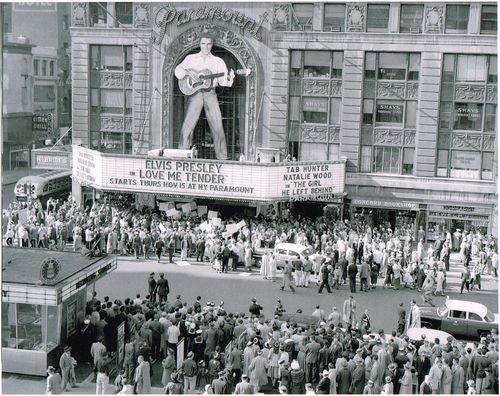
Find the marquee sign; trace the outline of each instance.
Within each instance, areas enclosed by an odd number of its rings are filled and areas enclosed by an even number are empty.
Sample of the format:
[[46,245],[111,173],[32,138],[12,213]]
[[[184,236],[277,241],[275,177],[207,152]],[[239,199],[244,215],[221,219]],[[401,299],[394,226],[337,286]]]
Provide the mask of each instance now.
[[192,159],[167,159],[159,157],[129,156],[102,153],[78,146],[73,146],[73,178],[80,183],[104,190],[161,194],[172,194],[189,197],[193,196],[254,201],[291,201],[300,197],[304,200],[323,201],[325,196],[343,195],[345,180],[345,161],[292,162],[278,163],[258,163]]

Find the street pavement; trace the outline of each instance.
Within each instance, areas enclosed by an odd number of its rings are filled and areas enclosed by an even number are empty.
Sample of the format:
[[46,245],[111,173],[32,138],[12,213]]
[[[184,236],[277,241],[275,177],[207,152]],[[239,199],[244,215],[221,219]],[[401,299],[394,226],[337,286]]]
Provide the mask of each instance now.
[[[161,264],[154,258],[146,260],[129,256],[118,258],[118,267],[114,272],[96,283],[95,289],[99,298],[109,295],[111,300],[129,297],[134,298],[137,293],[144,298],[147,293],[147,279],[150,272],[158,273],[163,272],[169,281],[170,289],[169,300],[174,301],[178,293],[190,305],[199,294],[203,303],[211,301],[218,305],[222,300],[227,312],[247,312],[252,297],[256,297],[258,301],[263,307],[263,312],[268,318],[273,314],[277,299],[281,299],[286,310],[293,313],[300,309],[306,314],[311,314],[317,304],[329,315],[334,305],[341,311],[344,300],[351,294],[348,285],[343,285],[330,295],[325,289],[321,295],[317,293],[318,286],[313,283],[307,288],[296,288],[296,294],[280,290],[281,282],[281,273],[276,282],[263,279],[257,267],[251,272],[240,270],[221,274],[212,269],[209,263],[201,263],[191,260],[183,262],[174,257],[174,263],[168,263],[168,258],[162,258]],[[373,331],[383,329],[385,333],[389,333],[397,328],[397,309],[401,301],[408,307],[410,299],[416,299],[421,304],[421,294],[416,290],[405,288],[398,291],[381,287],[382,279],[379,279],[377,287],[367,292],[360,292],[357,284],[358,291],[353,295],[357,302],[357,311],[358,319],[366,308],[371,318]],[[460,295],[460,275],[461,267],[457,253],[451,255],[450,270],[447,274],[447,284],[446,293],[452,298],[480,302],[486,305],[494,312],[498,312],[498,292],[497,279],[487,275],[482,276],[482,289]],[[43,394],[45,389],[45,378],[18,375],[4,374],[2,385],[2,394]],[[78,367],[77,374],[78,388],[71,389],[68,393],[77,394],[95,394],[95,384],[92,379],[90,366]],[[154,394],[162,393],[161,382],[161,363],[157,362],[153,365],[154,373],[152,381]],[[444,297],[433,297],[436,306],[446,301]]]

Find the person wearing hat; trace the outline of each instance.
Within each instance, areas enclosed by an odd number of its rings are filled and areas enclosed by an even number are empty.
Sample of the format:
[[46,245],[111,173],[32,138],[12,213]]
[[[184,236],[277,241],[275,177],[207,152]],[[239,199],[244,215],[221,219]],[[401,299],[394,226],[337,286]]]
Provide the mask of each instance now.
[[373,380],[369,379],[366,385],[363,390],[363,395],[372,394],[380,394],[378,387],[376,387]]
[[399,381],[400,375],[398,370],[398,366],[396,363],[392,362],[390,363],[389,363],[385,372],[386,384],[387,382],[387,376],[388,378],[389,376],[392,390],[397,393],[399,390]]
[[362,394],[365,384],[365,378],[366,374],[365,369],[364,362],[362,358],[357,358],[359,359],[355,359],[355,367],[352,373],[351,378],[350,393],[355,394]]
[[62,380],[60,374],[56,372],[55,368],[53,366],[49,366],[47,370],[48,378],[47,376],[46,385],[46,394],[48,395],[57,394],[61,394],[62,392]]
[[291,370],[290,374],[291,382],[291,394],[305,394],[305,374],[303,370],[300,366],[298,361],[294,360],[291,364]]
[[259,392],[263,385],[267,385],[268,381],[267,372],[268,364],[267,360],[263,355],[261,350],[259,350],[256,355],[253,359],[248,369],[250,374],[250,383],[254,388],[254,392]]
[[253,388],[249,381],[249,377],[245,374],[244,373],[241,377],[241,381],[237,383],[235,389],[234,394],[253,394]]
[[404,373],[401,379],[399,380],[400,384],[399,394],[412,394],[412,374],[411,370],[412,366],[410,362],[408,360],[404,365]]
[[387,395],[394,394],[394,387],[393,380],[391,376],[386,376],[384,385],[383,385],[381,394]]
[[261,305],[257,304],[257,300],[254,296],[254,298],[252,298],[252,303],[249,308],[249,310],[250,314],[254,317],[259,317],[263,308]]
[[214,394],[219,395],[226,394],[227,392],[228,384],[226,378],[226,372],[222,370],[218,372],[218,376],[212,381],[211,386]]
[[184,391],[182,383],[177,372],[173,372],[171,375],[170,381],[165,388],[164,392],[167,394],[177,395],[184,394]]
[[59,365],[61,372],[62,382],[61,387],[62,385],[62,391],[67,391],[68,386],[71,381],[71,371],[73,367],[73,359],[71,356],[71,346],[65,346],[64,351],[59,360]]
[[239,343],[235,343],[229,355],[226,368],[230,368],[231,370],[232,378],[234,378],[234,382],[239,383],[242,374],[243,362],[243,354],[238,344]]

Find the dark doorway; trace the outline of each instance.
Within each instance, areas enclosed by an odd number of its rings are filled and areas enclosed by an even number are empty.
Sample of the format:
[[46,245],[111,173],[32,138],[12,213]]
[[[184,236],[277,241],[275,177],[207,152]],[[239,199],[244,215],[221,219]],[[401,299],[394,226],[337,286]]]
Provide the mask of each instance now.
[[[218,87],[216,90],[222,115],[222,119],[226,140],[228,155],[229,159],[235,160],[239,159],[240,153],[244,152],[245,136],[246,110],[246,81],[245,77],[236,75],[232,88],[222,87]],[[205,114],[203,109],[193,135],[193,142],[197,147],[199,158],[216,159],[212,136]],[[181,127],[183,122],[188,97],[182,94],[178,86],[178,83],[174,75],[174,88],[173,92],[174,96],[172,112],[173,112],[173,147],[177,148],[179,144]],[[241,66],[235,57],[228,51],[215,45],[212,49],[212,54],[223,59],[227,66],[228,70],[232,69],[236,72]],[[196,48],[189,53],[196,53],[200,50]]]

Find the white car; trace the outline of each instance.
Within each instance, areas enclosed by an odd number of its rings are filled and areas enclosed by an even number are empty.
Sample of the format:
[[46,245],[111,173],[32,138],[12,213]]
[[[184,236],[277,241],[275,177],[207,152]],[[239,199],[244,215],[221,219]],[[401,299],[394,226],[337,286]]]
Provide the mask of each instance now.
[[409,328],[406,333],[411,341],[418,341],[422,339],[422,335],[425,335],[425,339],[432,343],[434,343],[435,338],[439,338],[440,344],[446,344],[450,336],[452,342],[456,341],[454,337],[450,334],[444,331],[426,328]]
[[275,246],[274,251],[275,257],[277,261],[277,267],[279,268],[283,267],[286,261],[291,261],[299,259],[302,260],[314,253],[312,246],[306,246],[298,244],[290,243],[280,243]]

